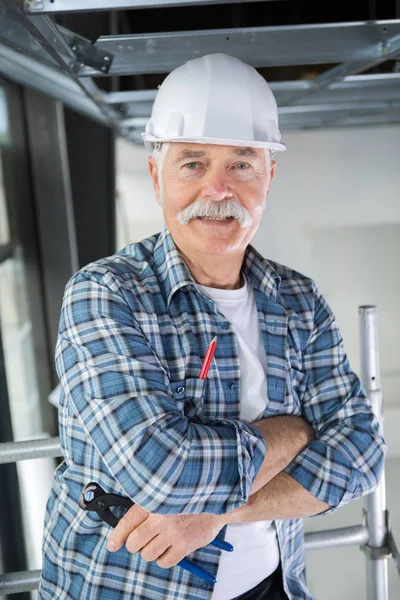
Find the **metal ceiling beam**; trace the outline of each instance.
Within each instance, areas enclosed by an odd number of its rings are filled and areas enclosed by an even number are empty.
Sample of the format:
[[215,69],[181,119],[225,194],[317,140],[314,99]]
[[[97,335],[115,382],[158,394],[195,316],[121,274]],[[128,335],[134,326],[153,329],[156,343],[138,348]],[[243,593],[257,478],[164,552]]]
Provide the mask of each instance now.
[[131,102],[135,103],[144,102],[153,102],[155,98],[157,90],[138,90],[104,93],[103,101],[109,104],[125,104]]
[[[94,44],[114,57],[113,63],[107,75],[124,75],[144,73],[168,73],[188,60],[210,53],[224,52],[232,55],[256,67],[350,62],[355,61],[373,61],[387,57],[387,47],[388,41],[400,34],[400,19],[385,21],[269,27],[225,29],[112,36],[101,36]],[[104,74],[89,67],[83,67],[79,74],[85,76],[98,76]],[[74,35],[64,29],[60,28],[65,38]]]
[[160,0],[24,0],[23,5],[24,11],[29,14],[40,13],[56,13],[86,11],[105,11],[127,9],[161,8],[180,6],[216,4],[255,2],[261,0]]
[[353,61],[339,65],[329,70],[312,80],[310,89],[298,91],[287,97],[284,103],[288,105],[303,99],[305,97],[327,88],[333,84],[344,80],[346,76],[355,75],[378,65],[387,60],[394,59],[400,56],[400,33],[387,40],[384,44],[380,58],[361,60]]
[[15,0],[1,0],[0,5],[0,40],[27,55],[38,59],[47,65],[56,66],[64,72],[77,75],[83,63],[81,58],[85,57],[91,65],[106,73],[112,61],[112,57],[95,47],[85,39],[70,32],[64,36],[61,30],[50,16],[44,15],[31,17],[24,14]]
[[[295,113],[280,114],[280,129],[283,131],[289,131],[309,129],[318,129],[332,127],[340,127],[362,125],[374,126],[388,124],[400,123],[400,104],[390,106],[390,102],[376,105],[371,105],[368,107],[361,106],[357,104],[351,105],[342,105],[331,107],[325,106],[314,112],[308,112],[309,106],[305,107],[307,111]],[[291,107],[282,107],[285,108],[293,108]]]
[[[334,84],[327,90],[322,90],[306,97],[308,105],[318,105],[352,102],[360,102],[393,101],[400,101],[400,73],[354,76],[346,77],[342,82]],[[157,90],[137,90],[104,94],[101,101],[109,104],[120,105],[126,118],[150,118],[152,107]],[[286,98],[294,94],[302,94],[312,90],[312,81],[304,80],[295,80],[297,81],[271,82],[270,85],[279,106],[286,106]]]
[[288,121],[291,115],[310,114],[314,115],[319,114],[324,114],[337,115],[343,113],[347,115],[355,111],[360,114],[370,115],[371,113],[388,112],[390,111],[395,112],[400,112],[400,99],[397,101],[391,101],[356,103],[341,103],[335,104],[313,105],[283,106],[278,108],[279,117],[286,122]]
[[2,25],[0,29],[0,39],[7,43],[12,47],[16,47],[31,56],[37,57],[48,63],[57,65],[62,70],[66,72],[77,72],[80,67],[70,46],[63,37],[54,21],[48,16],[44,16],[33,18],[25,16],[15,0],[2,0],[0,7],[0,21]]
[[[281,131],[289,131],[301,129],[310,129],[346,125],[372,125],[388,123],[400,123],[400,98],[396,101],[366,102],[362,103],[356,102],[341,103],[337,104],[291,106],[278,108],[280,126]],[[125,136],[136,143],[142,143],[140,135],[144,130],[148,118],[134,118],[121,121],[121,129]]]
[[[100,121],[124,130],[132,139],[139,134],[150,115],[155,90],[147,90],[106,94],[99,89],[91,78],[81,76],[90,72],[94,75],[100,73],[105,57],[115,58],[108,75],[119,74],[124,71],[135,72],[169,71],[191,57],[214,51],[228,51],[256,66],[343,61],[348,63],[336,68],[336,74],[354,68],[355,61],[381,61],[396,55],[400,47],[400,20],[375,22],[241,29],[111,37],[103,37],[93,44],[69,31],[59,27],[46,15],[25,16],[11,0],[4,0],[0,5],[0,19],[3,23],[0,34],[8,45],[0,45],[1,71],[15,81],[46,93],[61,100],[71,107]],[[331,83],[332,71],[316,79],[328,84],[330,89],[315,89],[315,81],[278,82],[271,85],[280,105],[287,103],[289,97],[297,94],[294,106],[279,109],[282,129],[325,126],[334,123],[398,122],[399,118],[399,80],[397,74],[365,77],[345,77],[342,83]],[[300,101],[303,95],[312,91],[313,95],[305,103]],[[74,46],[80,46],[83,59],[78,57]],[[89,55],[84,54],[87,43]],[[126,120],[120,119],[123,111]],[[82,67],[82,59],[88,63]]]
[[0,37],[4,42],[44,61],[82,76],[117,75],[162,72],[169,72],[189,59],[213,52],[227,52],[255,66],[269,66],[385,60],[394,49],[390,47],[400,33],[400,19],[387,21],[249,28],[112,36],[102,36],[93,44],[89,40],[55,24],[49,16],[36,14],[32,16],[24,15],[13,0],[3,0],[0,4]]
[[[2,25],[0,32],[0,51],[11,59],[4,65],[0,64],[1,72],[8,71],[12,80],[18,80],[9,66],[15,63],[23,69],[26,64],[25,58],[40,58],[35,67],[32,63],[34,71],[43,71],[52,79],[64,73],[71,78],[77,88],[81,89],[82,95],[86,95],[94,101],[93,90],[94,84],[88,79],[79,79],[77,74],[83,64],[74,51],[74,47],[69,44],[54,21],[46,15],[42,16],[29,17],[24,15],[19,7],[13,0],[3,0],[0,4],[0,21]],[[99,103],[96,108],[104,113],[105,121],[111,123],[118,123],[119,117],[112,107]],[[21,59],[10,55],[15,47],[20,51],[26,52],[27,56],[21,53]],[[82,39],[75,36],[72,44],[80,44]],[[32,80],[32,76],[28,72],[26,81],[21,83]],[[107,54],[100,50],[100,56],[104,58]],[[94,61],[100,69],[100,62]],[[1,43],[2,39],[9,47]],[[32,87],[35,87],[35,82],[32,82]],[[49,67],[53,70],[46,71]],[[88,62],[91,62],[91,55]],[[68,82],[65,87],[69,87]]]
[[0,3],[0,40],[19,51],[27,55],[38,59],[52,66],[54,66],[58,64],[41,45],[34,35],[29,32],[26,27],[27,19],[13,2],[7,0]]
[[[400,73],[380,73],[382,74],[357,75],[345,77],[343,81],[339,83],[332,84],[329,89],[329,96],[330,98],[333,90],[338,90],[346,95],[351,92],[352,94],[360,92],[362,95],[359,100],[365,99],[365,93],[372,94],[377,93],[380,99],[388,93],[392,95],[400,96]],[[145,102],[152,103],[157,93],[156,89],[151,90],[139,90],[105,93],[101,101],[111,104],[124,104],[133,103],[135,104]],[[278,104],[284,104],[279,102],[280,97],[293,92],[312,89],[312,84],[313,80],[295,80],[291,81],[270,82],[269,85],[277,100]],[[313,96],[311,101],[315,102],[315,96]]]
[[[112,105],[124,105],[126,117],[145,119],[139,127],[144,127],[144,123],[150,116],[152,106],[157,90],[147,90],[106,93],[99,90],[89,78],[86,85],[92,84],[92,97],[88,96],[72,78],[56,69],[45,65],[38,61],[0,43],[0,56],[1,70],[5,76],[23,85],[27,85],[60,100],[70,107],[100,122],[111,124],[97,103]],[[400,73],[354,76],[347,77],[343,82],[334,84],[327,90],[321,91],[307,99],[307,106],[313,106],[312,110],[321,113],[315,105],[337,104],[343,111],[343,106],[353,103],[351,113],[354,117],[355,107],[362,108],[364,102],[379,102],[387,100],[400,101]],[[271,82],[271,87],[279,104],[287,95],[299,90],[307,90],[312,85],[310,81]],[[298,128],[300,124],[293,121],[294,117],[285,116],[280,108],[280,121],[283,128],[290,127]],[[285,115],[293,115],[297,112],[287,111]],[[304,108],[300,108],[299,114],[305,115]],[[309,115],[306,123],[310,122]]]
[[[393,100],[400,100],[400,73],[383,73],[381,74],[355,75],[346,77],[341,81],[330,85],[329,89],[323,89],[315,92],[307,97],[306,103],[310,105],[319,104],[335,103],[376,101]],[[279,106],[286,106],[285,100],[286,96],[296,92],[311,90],[313,81],[296,80],[298,81],[278,82],[272,82],[270,85]],[[297,101],[292,104],[304,104],[304,102]]]
[[[352,110],[348,107],[333,112],[325,111],[313,114],[309,113],[297,115],[288,115],[280,117],[280,131],[285,132],[334,128],[342,128],[353,126],[375,126],[400,124],[400,108],[389,112],[384,109],[359,114],[357,105],[355,105]],[[125,137],[137,145],[142,145],[143,143],[141,136],[142,129],[131,129]]]
[[68,106],[96,120],[105,124],[110,123],[110,119],[108,119],[100,107],[91,97],[87,95],[74,79],[58,70],[41,62],[34,58],[27,56],[0,43],[0,73],[11,80],[28,87],[44,93],[63,102]]

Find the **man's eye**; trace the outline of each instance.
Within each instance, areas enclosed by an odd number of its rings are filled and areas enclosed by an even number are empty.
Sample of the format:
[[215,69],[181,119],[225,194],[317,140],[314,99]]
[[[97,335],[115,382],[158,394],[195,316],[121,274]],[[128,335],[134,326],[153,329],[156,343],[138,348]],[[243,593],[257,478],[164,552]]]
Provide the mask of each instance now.
[[241,162],[236,165],[236,167],[243,170],[244,169],[246,169],[251,166],[249,164],[245,162]]
[[200,164],[197,162],[192,162],[184,165],[184,167],[190,169],[188,170],[193,170]]

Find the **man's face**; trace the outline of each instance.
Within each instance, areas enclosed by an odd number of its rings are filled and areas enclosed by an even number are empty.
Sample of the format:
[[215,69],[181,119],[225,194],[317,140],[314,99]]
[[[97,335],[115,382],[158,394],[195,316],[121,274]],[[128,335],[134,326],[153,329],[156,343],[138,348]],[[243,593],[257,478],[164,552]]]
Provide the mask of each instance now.
[[267,197],[270,182],[273,176],[275,163],[271,165],[268,173],[264,149],[216,145],[212,144],[175,143],[170,144],[162,171],[162,187],[159,181],[157,168],[153,158],[149,157],[149,168],[152,176],[158,203],[162,205],[165,221],[172,236],[179,249],[188,256],[232,254],[243,253],[259,226]]

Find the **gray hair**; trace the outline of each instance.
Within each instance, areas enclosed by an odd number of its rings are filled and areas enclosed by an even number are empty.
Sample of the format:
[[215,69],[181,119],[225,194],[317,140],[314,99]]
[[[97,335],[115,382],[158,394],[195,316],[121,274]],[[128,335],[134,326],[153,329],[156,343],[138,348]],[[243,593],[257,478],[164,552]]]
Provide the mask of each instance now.
[[153,149],[152,156],[155,162],[157,167],[159,187],[160,191],[160,201],[161,207],[163,204],[164,194],[164,190],[162,173],[165,160],[170,144],[169,142],[159,143],[156,143]]
[[170,145],[170,142],[159,142],[155,144],[153,149],[152,156],[156,163],[158,170],[161,171],[165,160],[166,155]]

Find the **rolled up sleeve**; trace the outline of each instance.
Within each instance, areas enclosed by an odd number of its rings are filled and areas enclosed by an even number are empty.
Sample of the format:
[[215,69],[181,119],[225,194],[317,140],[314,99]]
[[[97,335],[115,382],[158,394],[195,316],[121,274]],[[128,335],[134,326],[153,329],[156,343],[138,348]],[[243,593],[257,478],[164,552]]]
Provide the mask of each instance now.
[[184,412],[184,402],[174,397],[167,370],[159,360],[147,338],[135,322],[134,315],[121,293],[81,272],[68,283],[65,293],[56,352],[56,368],[68,402],[75,417],[88,438],[100,454],[108,470],[129,497],[151,512],[166,514],[210,512],[220,514],[233,510],[247,502],[253,482],[265,456],[265,443],[261,435],[255,428],[235,420],[197,422],[188,420]]
[[343,348],[342,339],[331,310],[325,300],[316,288],[315,293],[314,327],[303,356],[303,368],[308,377],[306,389],[302,404],[303,415],[314,428],[317,438],[296,457],[285,470],[290,475],[318,499],[328,504],[331,508],[328,512],[375,489],[382,474],[386,447],[380,428],[369,401],[361,387],[360,381],[351,368]]

